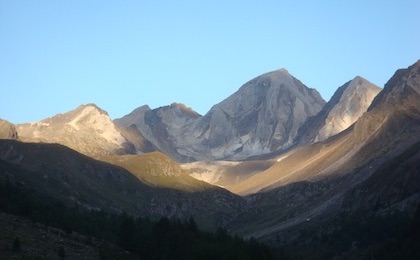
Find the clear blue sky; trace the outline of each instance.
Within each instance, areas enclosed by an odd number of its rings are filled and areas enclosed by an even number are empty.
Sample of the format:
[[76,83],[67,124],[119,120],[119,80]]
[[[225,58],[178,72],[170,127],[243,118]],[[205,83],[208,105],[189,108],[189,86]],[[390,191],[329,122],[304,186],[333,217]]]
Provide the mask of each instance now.
[[258,75],[283,67],[309,87],[317,89],[327,101],[338,87],[357,75],[361,76],[382,87],[398,68],[405,68],[420,59],[420,0],[360,1],[196,1],[122,1],[90,0],[34,1],[0,0],[0,117],[14,123],[32,122],[71,110],[83,103],[95,103],[108,112],[113,119],[127,114],[137,107],[147,104],[154,108],[176,102],[183,103],[202,114],[237,90],[240,86]]

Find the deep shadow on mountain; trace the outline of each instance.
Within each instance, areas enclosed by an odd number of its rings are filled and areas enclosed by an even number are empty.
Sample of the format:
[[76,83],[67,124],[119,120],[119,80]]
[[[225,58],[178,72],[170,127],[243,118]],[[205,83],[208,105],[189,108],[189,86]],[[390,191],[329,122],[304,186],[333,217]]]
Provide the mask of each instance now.
[[234,216],[244,202],[242,198],[223,189],[207,184],[201,190],[194,192],[187,192],[175,189],[151,187],[143,183],[135,176],[123,168],[107,163],[95,160],[80,154],[66,147],[54,144],[28,143],[23,143],[11,140],[0,140],[0,180],[23,186],[26,190],[33,190],[45,196],[50,197],[70,206],[76,205],[91,210],[105,210],[118,213],[125,212],[131,215],[155,218],[165,216],[183,218],[194,217],[199,225],[206,229],[212,229],[221,226]]
[[[215,232],[205,232],[201,231],[192,217],[187,220],[171,219],[164,217],[158,220],[151,220],[139,217],[135,218],[126,214],[117,214],[104,211],[87,210],[77,206],[69,207],[56,200],[25,189],[8,182],[0,182],[0,226],[1,230],[0,251],[0,259],[140,259],[217,259],[221,258],[238,259],[289,259],[280,248],[273,248],[258,242],[254,239],[248,240],[230,236],[225,230],[220,228]],[[5,211],[17,215],[6,214]]]

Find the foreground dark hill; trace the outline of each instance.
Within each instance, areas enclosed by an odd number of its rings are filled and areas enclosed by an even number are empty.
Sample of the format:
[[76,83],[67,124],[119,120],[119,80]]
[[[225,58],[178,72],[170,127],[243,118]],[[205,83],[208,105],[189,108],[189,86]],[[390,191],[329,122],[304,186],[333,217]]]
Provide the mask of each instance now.
[[[0,228],[1,232],[0,249],[0,259],[98,259],[106,260],[131,259],[218,259],[222,256],[228,259],[289,259],[281,249],[275,249],[254,240],[246,241],[240,238],[230,236],[224,229],[220,229],[216,232],[204,232],[198,228],[193,218],[184,221],[162,218],[158,221],[130,216],[126,214],[117,215],[101,211],[84,211],[79,208],[69,208],[59,202],[49,203],[45,201],[35,200],[32,194],[21,189],[0,183]],[[20,215],[4,214],[2,210]]]
[[[243,199],[224,190],[205,183],[188,192],[177,189],[162,188],[152,187],[141,182],[141,180],[123,168],[89,158],[61,145],[47,144],[23,143],[11,140],[0,140],[0,181],[17,185],[40,196],[57,200],[69,206],[78,206],[86,209],[99,210],[103,209],[107,211],[119,213],[126,212],[135,216],[146,216],[154,218],[165,216],[171,217],[186,218],[193,216],[199,224],[207,228],[214,228],[222,225],[234,216],[243,203]],[[201,183],[195,180],[194,184]]]

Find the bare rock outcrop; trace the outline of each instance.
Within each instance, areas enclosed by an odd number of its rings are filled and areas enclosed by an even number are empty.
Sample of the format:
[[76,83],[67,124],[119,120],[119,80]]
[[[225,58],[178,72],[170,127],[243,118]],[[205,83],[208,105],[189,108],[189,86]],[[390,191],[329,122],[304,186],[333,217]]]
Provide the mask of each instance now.
[[151,110],[146,106],[140,107],[128,115],[114,121],[119,125],[128,126],[134,124],[144,136],[160,150],[179,161],[231,159],[245,159],[252,156],[272,153],[292,146],[298,129],[309,117],[318,113],[325,103],[317,91],[307,87],[291,75],[284,68],[257,77],[245,84],[236,92],[229,97],[213,107],[206,115],[201,116],[183,105],[176,104]]
[[356,77],[339,88],[337,90],[329,101],[317,115],[307,120],[303,126],[299,129],[299,133],[297,136],[297,144],[304,144],[322,141],[343,131],[353,124],[365,113],[375,97],[382,89],[358,75]]
[[251,156],[266,154],[291,147],[294,143],[294,138],[300,126],[310,117],[318,113],[325,103],[317,91],[307,87],[291,75],[284,68],[257,77],[245,84],[235,93],[220,103],[216,105],[202,118],[194,125],[188,141],[196,151],[201,151],[211,158],[216,159],[244,159]]
[[11,139],[18,140],[18,134],[16,130],[16,127],[11,123],[5,120],[1,119],[0,120],[0,139]]
[[58,143],[69,147],[81,153],[94,157],[98,157],[113,154],[124,154],[134,152],[133,145],[126,140],[118,130],[105,111],[92,104],[80,106],[74,110],[45,119],[39,122],[33,123],[21,124],[17,125],[17,130],[19,135],[23,141],[53,143]]
[[188,132],[188,126],[201,116],[190,108],[181,103],[172,103],[172,105],[160,107],[155,109],[151,109],[147,106],[143,106],[136,109],[127,115],[113,121],[120,127],[130,127],[135,126],[143,137],[157,149],[161,151],[178,161],[187,161],[191,159],[183,153],[178,151],[184,146],[182,136]]

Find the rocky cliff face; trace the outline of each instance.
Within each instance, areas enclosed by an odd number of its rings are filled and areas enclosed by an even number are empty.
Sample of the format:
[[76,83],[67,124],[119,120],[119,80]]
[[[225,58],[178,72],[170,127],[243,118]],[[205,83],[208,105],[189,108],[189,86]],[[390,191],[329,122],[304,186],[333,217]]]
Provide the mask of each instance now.
[[249,194],[261,191],[274,189],[292,183],[307,180],[318,180],[330,176],[344,175],[345,173],[366,171],[365,178],[381,164],[391,160],[420,141],[420,93],[420,61],[407,69],[398,71],[388,82],[382,92],[378,94],[367,111],[350,127],[340,134],[321,142],[298,147],[278,157],[276,164],[264,172],[255,175],[241,183],[239,189],[234,191],[238,193],[245,191]]
[[133,145],[135,149],[135,153],[139,154],[151,152],[159,150],[149,141],[149,140],[144,137],[137,127],[134,124],[126,127],[124,126],[118,126],[117,129],[126,140]]
[[225,159],[244,159],[251,156],[265,154],[288,148],[294,144],[294,138],[300,126],[305,122],[307,118],[316,114],[325,103],[316,90],[308,88],[283,69],[259,76],[243,85],[238,91],[220,103],[214,106],[205,116],[201,116],[184,106],[177,104],[152,110],[147,107],[140,107],[128,115],[114,121],[119,125],[126,125],[135,124],[142,134],[158,148],[173,158],[183,161]]
[[411,114],[413,113],[418,115],[420,108],[420,102],[417,102],[420,95],[420,60],[414,64],[406,69],[401,69],[397,70],[393,76],[385,85],[384,89],[377,96],[374,100],[368,110],[381,110],[385,109],[387,111],[395,109],[404,110]]
[[5,120],[0,119],[0,139],[12,139],[16,140],[18,139],[18,135],[15,126],[11,123]]
[[[253,175],[230,189],[238,194],[254,194],[247,196],[255,211],[263,212],[258,219],[252,218],[245,214],[236,220],[240,224],[239,231],[257,238],[275,238],[277,234],[280,240],[283,234],[297,233],[303,228],[317,233],[325,223],[340,228],[341,223],[334,218],[342,215],[351,220],[355,216],[362,216],[366,219],[374,219],[378,216],[390,216],[397,212],[412,217],[418,209],[420,194],[420,101],[420,61],[406,69],[397,71],[375,98],[368,110],[348,129],[335,136],[324,141],[298,147],[280,156],[275,164],[265,171]],[[254,231],[246,227],[259,226]]]
[[305,122],[307,118],[319,112],[325,103],[316,90],[308,88],[284,69],[280,69],[260,76],[243,85],[238,91],[220,103],[216,105],[202,118],[193,125],[189,141],[196,151],[202,151],[211,158],[218,159],[224,158],[235,159],[243,159],[251,156],[265,154],[293,146],[293,140],[300,126]]
[[391,214],[398,211],[412,216],[419,210],[420,192],[420,70],[420,60],[406,69],[399,69],[387,83],[384,88],[376,97],[369,108],[367,113],[360,118],[354,125],[351,137],[354,141],[364,142],[364,146],[355,158],[369,158],[373,161],[382,162],[367,180],[352,188],[345,196],[341,207],[348,212],[376,212],[381,215]]
[[331,136],[339,133],[346,129],[358,120],[367,110],[374,98],[381,90],[379,87],[360,77],[357,77],[345,85],[344,90],[336,106],[333,107],[325,119],[323,127],[320,128],[314,139],[315,142],[324,140]]
[[365,79],[359,76],[348,82],[339,88],[337,90],[330,100],[317,115],[307,120],[303,126],[299,129],[299,133],[297,136],[297,143],[302,144],[322,141],[343,131],[353,124],[365,113],[375,97],[379,93],[381,89]]
[[121,134],[110,119],[107,113],[99,108],[94,104],[80,106],[76,109],[63,114],[59,114],[55,116],[36,123],[23,124],[17,125],[17,131],[23,141],[37,142],[56,143],[62,144],[89,156],[98,157],[111,154],[123,154],[133,152],[134,148]]
[[141,134],[157,148],[178,161],[188,160],[188,157],[178,151],[179,148],[184,145],[181,138],[188,130],[188,126],[197,119],[202,117],[197,113],[183,104],[178,103],[174,103],[169,106],[160,107],[152,110],[147,106],[143,106],[136,109],[129,114],[119,119],[113,120],[119,127],[135,126],[139,130]]

